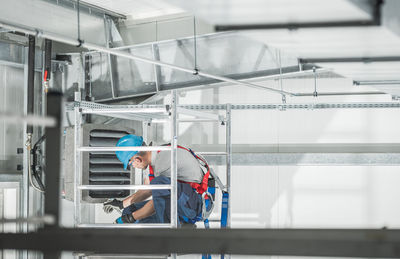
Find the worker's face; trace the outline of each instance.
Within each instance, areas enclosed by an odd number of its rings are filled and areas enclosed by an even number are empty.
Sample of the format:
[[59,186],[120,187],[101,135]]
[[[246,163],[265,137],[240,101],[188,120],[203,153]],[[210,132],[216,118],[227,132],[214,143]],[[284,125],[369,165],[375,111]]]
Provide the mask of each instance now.
[[148,165],[147,161],[143,157],[135,155],[131,158],[129,163],[130,165],[131,166],[138,169],[145,169]]

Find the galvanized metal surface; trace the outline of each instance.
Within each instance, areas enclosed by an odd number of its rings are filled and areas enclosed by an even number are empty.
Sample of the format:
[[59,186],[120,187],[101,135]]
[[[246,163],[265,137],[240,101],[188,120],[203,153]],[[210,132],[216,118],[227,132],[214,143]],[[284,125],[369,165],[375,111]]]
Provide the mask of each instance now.
[[231,182],[232,160],[233,162],[232,151],[232,112],[231,108],[232,108],[231,104],[227,104],[226,107],[226,120],[225,124],[226,130],[226,156],[224,156],[226,159],[226,185],[227,191],[229,195],[228,206],[227,227],[230,228],[231,226],[231,220],[232,208],[231,203],[232,205],[231,198]]
[[[82,197],[82,193],[78,188],[81,184],[82,169],[81,165],[82,161],[82,153],[78,150],[82,145],[81,127],[82,123],[82,116],[78,107],[76,107],[74,112],[75,116],[74,131],[74,145],[75,149],[74,151],[75,157],[74,155],[75,160],[74,161],[75,165],[74,176],[74,227],[81,223],[81,205],[80,207]],[[80,91],[75,94],[75,101],[81,101]]]
[[[276,104],[231,104],[231,110],[252,110],[273,109],[277,110],[298,109],[314,110],[321,109],[383,109],[400,108],[400,102],[360,102],[326,103],[298,103]],[[88,109],[93,109],[93,112],[97,112],[94,110],[108,110],[113,111],[114,108],[119,111],[120,110],[125,110],[126,113],[128,109],[144,108],[153,108],[162,109],[163,105],[141,106],[132,106],[128,105],[124,106],[103,105],[95,103],[82,102],[73,105],[69,104],[66,108],[70,110],[74,106],[84,107],[88,107]],[[191,109],[196,110],[226,110],[226,104],[194,104],[192,105],[178,105],[179,108]]]
[[177,157],[178,139],[179,131],[177,121],[178,114],[177,113],[177,108],[178,100],[177,93],[174,89],[171,94],[171,113],[170,117],[171,151],[171,177],[170,175],[171,185],[170,200],[171,204],[170,209],[171,207],[171,216],[170,214],[171,226],[173,228],[178,228],[178,203],[177,205],[178,200],[177,195],[178,195],[177,190],[178,186],[177,185],[177,169],[178,171],[177,162]]

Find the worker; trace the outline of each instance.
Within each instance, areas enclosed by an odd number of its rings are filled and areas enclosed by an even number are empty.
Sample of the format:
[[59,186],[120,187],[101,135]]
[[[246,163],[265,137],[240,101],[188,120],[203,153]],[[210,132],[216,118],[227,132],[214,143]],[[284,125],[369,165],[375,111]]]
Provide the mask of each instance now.
[[[166,189],[160,189],[158,190],[140,190],[136,192],[122,201],[114,199],[105,203],[104,208],[105,212],[110,212],[114,209],[122,209],[122,216],[116,219],[115,223],[170,223],[170,190]],[[203,204],[201,195],[193,188],[194,184],[200,186],[204,180],[204,174],[197,160],[190,151],[182,148],[177,148],[177,198],[178,224],[193,221],[196,217],[202,213],[202,206]],[[171,182],[170,178],[171,170],[171,156],[170,151],[117,151],[116,156],[123,164],[125,171],[130,166],[134,168],[143,169],[149,168],[149,175],[150,185],[169,185]],[[142,137],[130,134],[120,138],[116,146],[118,147],[141,146],[146,146]],[[152,200],[146,200],[151,197],[152,195]]]

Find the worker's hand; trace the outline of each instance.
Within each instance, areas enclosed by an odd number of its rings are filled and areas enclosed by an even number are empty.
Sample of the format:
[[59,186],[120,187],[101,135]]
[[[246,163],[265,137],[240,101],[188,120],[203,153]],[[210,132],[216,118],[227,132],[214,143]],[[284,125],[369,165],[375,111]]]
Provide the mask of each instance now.
[[130,213],[125,215],[124,215],[116,219],[115,222],[116,224],[133,223],[136,221],[132,214]]
[[116,210],[121,213],[121,211],[123,208],[123,202],[119,200],[115,199],[110,199],[104,203],[103,204],[103,208],[104,212],[108,214],[112,212],[114,210]]

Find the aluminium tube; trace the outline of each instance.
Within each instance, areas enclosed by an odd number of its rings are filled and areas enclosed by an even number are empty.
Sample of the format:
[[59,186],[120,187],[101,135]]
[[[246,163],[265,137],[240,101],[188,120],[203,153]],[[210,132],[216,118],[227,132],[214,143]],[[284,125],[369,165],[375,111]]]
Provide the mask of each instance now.
[[[35,63],[35,37],[31,35],[27,38],[29,38],[28,60],[28,69],[27,86],[28,90],[27,95],[27,113],[28,115],[32,115],[34,111],[34,85]],[[33,131],[33,126],[28,124],[27,129],[27,133],[32,135]]]
[[170,217],[171,221],[171,227],[176,229],[178,225],[177,204],[177,150],[178,142],[177,144],[178,138],[177,140],[178,135],[177,112],[177,95],[176,90],[172,90],[171,107],[170,123],[171,135],[171,171],[170,169],[171,175],[170,174],[171,184],[171,190],[170,194],[171,206],[171,213]]
[[[366,92],[318,92],[318,96],[342,96],[359,95],[377,95],[388,94],[388,93],[376,91],[368,91]],[[315,96],[314,93],[296,93],[295,96],[298,97],[302,97]]]
[[228,206],[227,228],[231,228],[231,193],[231,182],[232,160],[232,123],[231,125],[232,119],[232,105],[228,103],[227,105],[226,103],[226,180],[227,178],[226,185],[227,191],[229,195]]
[[[82,114],[79,107],[75,107],[74,110],[75,114],[74,137],[74,155],[75,159],[74,178],[74,227],[77,227],[81,222],[81,213],[80,208],[81,210],[81,191],[77,189],[81,184],[82,160],[81,158],[82,154],[79,150],[82,144],[81,139]],[[75,92],[75,101],[81,101],[81,92]]]

